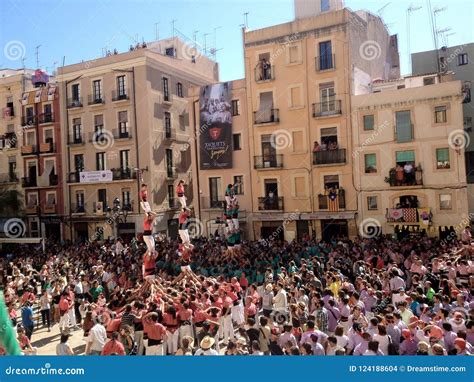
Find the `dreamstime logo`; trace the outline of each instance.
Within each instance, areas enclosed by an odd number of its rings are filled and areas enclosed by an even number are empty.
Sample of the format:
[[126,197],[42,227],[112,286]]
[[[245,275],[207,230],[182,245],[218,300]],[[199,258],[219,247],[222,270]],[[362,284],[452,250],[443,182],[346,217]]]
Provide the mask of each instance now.
[[456,150],[458,150],[462,148],[464,148],[464,149],[468,147],[470,143],[470,137],[469,135],[466,131],[458,129],[451,132],[448,137],[448,143],[450,147]]
[[180,52],[180,56],[177,58],[182,58],[188,60],[192,60],[197,58],[201,56],[201,51],[200,46],[198,43],[192,44],[186,44],[186,43],[181,46]]
[[291,134],[287,131],[283,129],[281,129],[274,132],[271,137],[271,144],[273,148],[278,149],[285,149],[291,146],[292,144],[292,138]]
[[7,43],[4,47],[4,54],[6,58],[12,61],[20,60],[24,58],[26,53],[26,48],[24,44],[20,41],[16,40],[12,40]]
[[359,227],[359,234],[364,238],[368,238],[368,239],[376,237],[380,235],[381,231],[380,223],[377,219],[371,218],[367,218],[362,221]]
[[8,219],[4,225],[4,232],[7,238],[17,238],[21,237],[25,234],[26,230],[26,226],[25,224],[21,219],[17,218],[10,218],[12,219]]
[[361,45],[359,49],[360,56],[364,59],[369,61],[374,60],[380,57],[382,52],[379,43],[373,40],[368,40],[361,44]]
[[190,218],[187,227],[190,237],[195,238],[202,236],[204,233],[204,226],[202,222],[199,219],[195,218]]
[[114,145],[114,139],[113,135],[110,131],[106,130],[99,130],[94,133],[93,138],[93,145],[96,149],[101,150],[106,150],[110,148]]

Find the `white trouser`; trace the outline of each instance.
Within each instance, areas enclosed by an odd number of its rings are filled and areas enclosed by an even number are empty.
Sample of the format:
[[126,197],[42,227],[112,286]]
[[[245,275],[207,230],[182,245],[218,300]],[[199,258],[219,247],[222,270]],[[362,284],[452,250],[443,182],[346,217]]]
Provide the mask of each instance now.
[[231,314],[227,314],[227,315],[223,317],[223,331],[224,343],[228,343],[229,340],[234,340],[234,329],[232,321],[232,316]]
[[77,325],[75,311],[74,307],[72,307],[68,312],[69,319],[70,325],[75,326]]
[[232,220],[235,230],[239,230],[239,222],[238,218],[233,218]]
[[59,328],[62,332],[70,326],[70,319],[69,312],[67,312],[60,317],[59,326]]
[[140,204],[141,207],[146,214],[149,214],[147,213],[151,212],[151,208],[149,202],[145,201],[141,201]]
[[226,220],[230,234],[234,229],[233,219],[232,221],[232,219],[228,219]]
[[182,241],[185,246],[189,246],[190,241],[189,232],[186,228],[186,230],[182,230],[180,228],[179,232],[179,235]]
[[172,355],[174,355],[178,349],[179,334],[179,330],[175,330],[174,333],[168,330],[166,331],[167,335],[166,344],[167,348],[167,352]]
[[152,253],[155,247],[155,241],[153,236],[151,235],[145,235],[144,234],[143,239],[146,245],[149,252]]
[[240,325],[244,323],[244,319],[243,308],[242,304],[240,304],[236,306],[232,306],[231,310],[231,314],[232,320],[236,322],[237,325]]
[[184,196],[180,196],[179,198],[178,196],[179,203],[180,201],[181,206],[183,209],[187,207],[186,201],[186,197]]
[[181,338],[181,339],[186,336],[194,337],[192,325],[184,325],[179,327],[179,338]]
[[146,345],[146,355],[149,356],[162,356],[166,355],[166,345],[167,344],[163,343],[162,344],[150,346]]
[[227,209],[228,209],[231,203],[231,197],[229,196],[225,196],[226,208]]
[[144,340],[143,338],[144,334],[143,330],[139,330],[141,331],[135,331],[134,334],[134,340],[137,346],[137,355],[143,355],[144,347]]

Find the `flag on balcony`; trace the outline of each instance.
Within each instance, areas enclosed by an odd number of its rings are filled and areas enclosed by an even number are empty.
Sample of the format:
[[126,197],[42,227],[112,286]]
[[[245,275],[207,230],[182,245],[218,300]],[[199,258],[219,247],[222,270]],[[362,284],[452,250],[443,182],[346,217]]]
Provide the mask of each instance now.
[[430,208],[418,208],[418,214],[420,223],[426,226],[429,225],[432,216]]
[[404,222],[411,223],[417,222],[417,218],[416,214],[417,210],[416,208],[404,208],[403,210],[403,214]]
[[339,199],[337,191],[333,190],[330,190],[327,197],[328,197],[328,210],[331,211],[339,211]]
[[390,222],[397,221],[401,220],[403,217],[403,210],[401,209],[396,208],[392,209],[388,209],[387,213],[387,217]]

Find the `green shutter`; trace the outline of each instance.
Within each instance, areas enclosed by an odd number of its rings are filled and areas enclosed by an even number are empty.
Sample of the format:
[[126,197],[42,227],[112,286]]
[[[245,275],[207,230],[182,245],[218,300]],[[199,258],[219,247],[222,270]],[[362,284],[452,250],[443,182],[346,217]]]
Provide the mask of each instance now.
[[365,167],[366,169],[371,167],[375,169],[376,167],[376,155],[374,154],[365,154]]
[[400,111],[396,113],[396,134],[397,142],[401,143],[402,142],[408,142],[413,140],[413,134],[410,115],[410,111]]
[[396,161],[397,163],[402,162],[415,162],[415,152],[413,151],[398,151],[400,152],[396,152]]
[[438,163],[439,162],[449,162],[449,149],[447,148],[441,148],[436,150],[436,155]]
[[374,130],[374,115],[366,115],[363,117],[364,129],[365,130]]

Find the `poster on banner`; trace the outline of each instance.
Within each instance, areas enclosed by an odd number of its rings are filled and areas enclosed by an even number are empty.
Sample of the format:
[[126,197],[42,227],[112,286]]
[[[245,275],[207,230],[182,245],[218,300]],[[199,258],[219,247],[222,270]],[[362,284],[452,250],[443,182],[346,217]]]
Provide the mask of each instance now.
[[113,178],[112,171],[108,170],[105,170],[101,171],[86,171],[80,172],[80,183],[95,183],[108,182],[113,180]]
[[200,91],[200,127],[199,131],[200,139],[200,168],[203,170],[207,169],[232,168],[232,125],[231,102],[231,93],[232,87],[230,82],[225,82],[202,87]]

